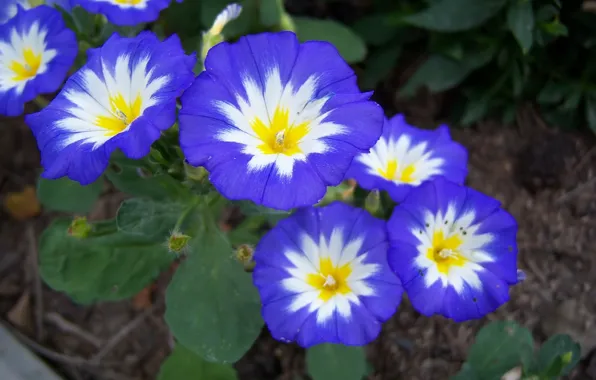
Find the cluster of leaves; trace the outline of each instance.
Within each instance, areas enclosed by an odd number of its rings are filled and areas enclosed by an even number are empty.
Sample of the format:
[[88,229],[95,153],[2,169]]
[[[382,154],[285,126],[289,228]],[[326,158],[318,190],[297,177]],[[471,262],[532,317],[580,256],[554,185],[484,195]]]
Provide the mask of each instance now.
[[371,12],[356,22],[352,27],[373,49],[365,62],[365,71],[362,84],[371,89],[390,74],[404,52],[420,52],[421,46],[425,46],[425,59],[399,92],[405,96],[412,96],[419,87],[426,87],[432,92],[441,92],[457,88],[449,105],[454,121],[465,126],[488,116],[499,117],[506,123],[513,121],[518,106],[527,101],[537,101],[550,121],[562,127],[576,127],[586,124],[596,132],[596,77],[591,64],[595,58],[591,49],[596,37],[596,14],[584,11],[581,0],[560,1],[556,0],[413,0],[396,2],[377,0]]
[[453,380],[513,379],[534,380],[547,380],[556,379],[568,374],[571,370],[580,360],[580,346],[565,335],[556,335],[547,340],[538,351],[535,351],[533,337],[529,330],[511,321],[500,321],[490,323],[478,332],[475,342],[470,348],[468,357],[460,372]]

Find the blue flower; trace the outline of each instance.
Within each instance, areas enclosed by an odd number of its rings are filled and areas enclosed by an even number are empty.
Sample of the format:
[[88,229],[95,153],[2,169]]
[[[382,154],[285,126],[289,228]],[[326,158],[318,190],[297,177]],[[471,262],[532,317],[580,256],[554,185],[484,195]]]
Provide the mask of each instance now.
[[[39,1],[35,2],[35,3],[31,0],[0,0],[0,24],[5,23],[16,15],[18,10],[19,6],[26,10],[32,8],[36,5],[39,5]],[[67,10],[71,9],[70,4],[70,0],[47,0],[44,2],[48,5],[52,5],[56,4]]]
[[448,181],[443,178],[438,178],[433,181],[428,181],[412,191],[395,209],[387,225],[390,243],[389,265],[400,278],[414,308],[426,316],[439,314],[459,322],[479,318],[495,310],[509,300],[509,287],[519,282],[516,260],[517,256],[516,234],[518,225],[511,215],[500,207],[500,202],[477,191]]
[[105,15],[109,22],[116,25],[129,26],[155,21],[159,17],[159,13],[169,5],[172,0],[74,0],[73,5],[79,5],[89,12],[94,13],[99,13]]
[[346,177],[355,179],[361,187],[370,190],[377,189],[386,190],[394,201],[401,202],[411,189],[425,181],[440,176],[462,185],[467,174],[467,152],[465,148],[450,138],[449,131],[446,126],[441,126],[435,130],[422,130],[407,124],[403,115],[397,115],[389,120],[385,120],[382,136],[370,152],[362,154],[355,158]]
[[7,22],[0,26],[0,114],[10,116],[16,116],[23,113],[25,103],[33,99],[40,94],[54,92],[60,87],[78,52],[78,48],[75,34],[66,27],[59,12],[52,8],[45,6],[41,6],[27,10],[20,8],[17,14]]
[[264,236],[256,248],[254,258],[256,263],[253,273],[253,280],[260,293],[263,317],[273,337],[279,341],[295,342],[304,347],[327,342],[348,345],[364,345],[377,337],[381,329],[381,324],[394,314],[401,300],[402,288],[398,278],[392,273],[387,262],[388,245],[384,221],[374,218],[364,210],[354,208],[338,201],[322,208],[305,207],[281,222]]
[[101,48],[89,50],[87,64],[69,78],[61,92],[43,111],[25,117],[35,136],[42,156],[43,177],[53,179],[66,176],[85,185],[97,179],[106,168],[111,153],[116,149],[121,149],[129,158],[138,159],[148,154],[152,143],[159,138],[161,132],[174,124],[176,116],[176,99],[192,82],[195,57],[185,55],[177,35],[161,43],[153,33],[144,32],[133,38],[122,38],[115,33]]
[[221,43],[210,49],[205,62],[205,69],[181,98],[182,106],[180,113],[180,145],[189,163],[196,166],[203,165],[209,171],[212,184],[229,199],[247,199],[268,207],[286,209],[315,204],[324,196],[327,186],[340,184],[354,156],[368,150],[380,136],[383,118],[382,108],[368,99],[372,93],[361,93],[357,87],[355,74],[330,43],[318,41],[300,43],[293,32],[259,34],[243,37],[235,44]]

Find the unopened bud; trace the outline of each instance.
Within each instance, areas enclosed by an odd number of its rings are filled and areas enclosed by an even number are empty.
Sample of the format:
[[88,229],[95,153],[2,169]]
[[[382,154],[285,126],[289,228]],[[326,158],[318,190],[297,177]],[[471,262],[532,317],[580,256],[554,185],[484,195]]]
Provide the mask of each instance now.
[[75,217],[71,223],[67,231],[69,235],[78,238],[82,239],[87,238],[93,227],[87,222],[87,217]]
[[209,30],[208,33],[212,35],[220,35],[225,25],[237,18],[238,18],[242,10],[242,6],[236,3],[232,3],[227,6],[217,15],[215,20],[212,26]]
[[561,356],[561,359],[564,366],[568,365],[572,360],[573,356],[573,355],[572,351],[569,351],[567,352]]
[[254,253],[254,248],[247,244],[242,244],[236,249],[235,256],[238,261],[243,264],[245,271],[250,272],[254,269],[255,263],[253,259]]
[[183,253],[187,246],[191,238],[191,236],[186,235],[176,231],[173,231],[170,236],[167,243],[167,247],[170,252],[177,254]]
[[374,215],[379,211],[381,205],[380,190],[376,189],[370,192],[365,199],[365,209],[369,212]]
[[206,176],[207,178],[208,173],[205,168],[201,166],[197,167],[192,166],[189,164],[185,162],[184,164],[184,168],[185,172],[187,178],[193,181],[202,181]]

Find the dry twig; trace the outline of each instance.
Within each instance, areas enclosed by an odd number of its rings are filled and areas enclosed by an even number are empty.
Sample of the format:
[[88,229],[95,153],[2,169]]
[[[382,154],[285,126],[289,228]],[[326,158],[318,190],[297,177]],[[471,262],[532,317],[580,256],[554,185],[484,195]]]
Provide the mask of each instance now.
[[108,340],[100,351],[91,358],[91,360],[94,364],[98,365],[105,356],[112,351],[112,349],[118,345],[124,338],[134,330],[143,322],[145,318],[152,314],[161,304],[157,301],[153,306],[147,309],[138,315],[131,321],[122,328],[119,332],[114,335]]
[[35,313],[34,311],[36,339],[41,342],[44,338],[43,319],[43,294],[38,265],[38,258],[37,243],[33,224],[27,224],[26,229],[26,233],[28,244],[28,255],[33,271],[33,291],[35,302]]
[[102,347],[103,341],[92,334],[84,330],[77,325],[63,318],[60,314],[53,312],[46,314],[45,318],[47,322],[51,323],[63,332],[70,333],[79,337],[97,348]]

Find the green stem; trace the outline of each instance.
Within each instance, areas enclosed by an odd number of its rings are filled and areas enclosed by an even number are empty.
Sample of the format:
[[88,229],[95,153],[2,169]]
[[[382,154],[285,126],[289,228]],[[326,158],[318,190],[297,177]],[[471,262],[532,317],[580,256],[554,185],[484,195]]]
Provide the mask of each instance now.
[[37,108],[43,109],[48,106],[49,103],[50,102],[41,95],[39,95],[32,101],[39,107]]

